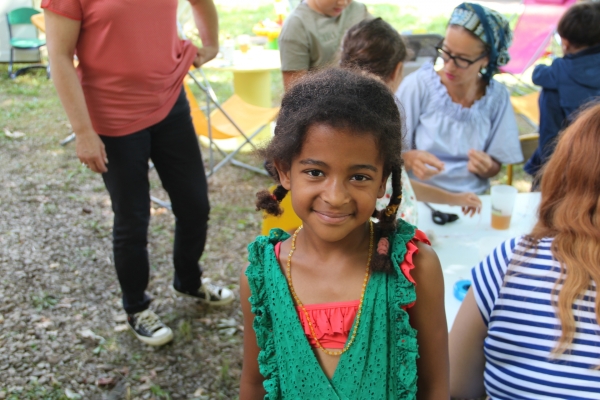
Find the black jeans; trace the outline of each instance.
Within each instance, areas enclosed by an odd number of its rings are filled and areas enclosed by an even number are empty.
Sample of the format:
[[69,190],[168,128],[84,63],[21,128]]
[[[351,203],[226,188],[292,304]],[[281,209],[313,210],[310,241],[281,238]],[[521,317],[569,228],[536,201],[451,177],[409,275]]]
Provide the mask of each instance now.
[[111,198],[114,215],[113,238],[113,247],[115,267],[122,291],[124,308],[127,313],[136,313],[147,309],[151,300],[145,292],[149,278],[149,265],[147,247],[147,234],[150,217],[150,188],[148,176],[148,161],[152,160],[164,187],[169,195],[176,220],[173,256],[174,268],[174,287],[179,290],[193,291],[199,288],[202,272],[198,261],[204,250],[210,206],[208,200],[207,183],[199,146],[190,115],[190,109],[183,89],[176,103],[168,115],[161,122],[135,133],[119,137],[101,137],[105,145],[109,162],[103,178]]

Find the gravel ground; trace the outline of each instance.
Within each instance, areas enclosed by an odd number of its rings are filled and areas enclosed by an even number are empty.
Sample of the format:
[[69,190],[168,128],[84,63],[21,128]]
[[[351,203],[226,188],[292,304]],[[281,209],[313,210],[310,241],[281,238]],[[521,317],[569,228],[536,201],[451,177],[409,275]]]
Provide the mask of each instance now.
[[[242,331],[239,301],[222,308],[211,308],[174,297],[171,291],[172,271],[171,253],[174,219],[170,211],[153,206],[149,235],[151,262],[151,279],[148,291],[155,299],[151,306],[175,332],[175,340],[159,349],[142,344],[127,330],[112,260],[111,241],[112,212],[109,199],[100,177],[81,167],[75,156],[73,143],[62,148],[58,142],[69,133],[69,127],[50,82],[38,76],[20,78],[15,82],[0,78],[0,316],[0,399],[231,399],[237,397],[241,369]],[[238,276],[246,261],[246,246],[260,231],[260,215],[253,210],[254,191],[269,184],[268,180],[254,173],[228,166],[208,180],[212,208],[207,248],[202,260],[207,277],[238,292]],[[163,199],[167,198],[155,173],[151,173],[152,194]]]

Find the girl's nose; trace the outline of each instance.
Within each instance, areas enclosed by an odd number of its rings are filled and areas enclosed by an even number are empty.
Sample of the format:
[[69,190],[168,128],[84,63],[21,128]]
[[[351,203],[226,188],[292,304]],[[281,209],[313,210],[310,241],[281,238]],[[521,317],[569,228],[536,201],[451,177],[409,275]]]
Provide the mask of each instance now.
[[330,205],[334,207],[338,207],[345,204],[349,201],[349,195],[343,180],[332,180],[326,187],[322,194],[322,199]]

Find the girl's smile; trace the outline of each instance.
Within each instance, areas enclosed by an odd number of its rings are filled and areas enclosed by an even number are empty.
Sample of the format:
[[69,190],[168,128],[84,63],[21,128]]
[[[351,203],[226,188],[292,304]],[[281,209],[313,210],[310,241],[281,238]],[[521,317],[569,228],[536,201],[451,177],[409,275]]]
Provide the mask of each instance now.
[[316,210],[313,210],[316,214],[318,217],[322,219],[324,223],[335,224],[340,224],[346,221],[348,217],[349,217],[353,214],[341,214],[333,212],[324,212]]

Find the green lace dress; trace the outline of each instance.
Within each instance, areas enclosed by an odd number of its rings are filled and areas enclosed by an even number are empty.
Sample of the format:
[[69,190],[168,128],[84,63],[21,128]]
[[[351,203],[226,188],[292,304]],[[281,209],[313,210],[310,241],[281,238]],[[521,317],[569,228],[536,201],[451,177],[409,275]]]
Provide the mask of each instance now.
[[260,236],[248,247],[250,264],[246,271],[252,295],[249,300],[255,317],[253,325],[260,350],[258,360],[260,372],[264,377],[265,399],[320,399],[325,400],[376,399],[415,399],[417,389],[417,350],[416,331],[410,326],[408,313],[402,307],[416,301],[414,285],[404,276],[399,267],[404,259],[408,243],[415,234],[415,227],[399,219],[399,226],[395,234],[390,237],[394,274],[372,273],[365,293],[360,323],[353,345],[341,357],[332,379],[328,378],[322,370],[301,326],[286,280],[275,257],[274,244],[289,238],[288,234],[278,229],[271,230],[269,237]]

